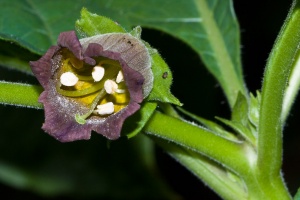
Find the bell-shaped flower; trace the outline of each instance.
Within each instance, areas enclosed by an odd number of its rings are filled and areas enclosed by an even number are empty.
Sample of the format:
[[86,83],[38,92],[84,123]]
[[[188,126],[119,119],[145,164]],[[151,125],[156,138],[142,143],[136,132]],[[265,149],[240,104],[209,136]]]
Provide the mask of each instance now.
[[126,33],[115,33],[99,35],[79,40],[74,31],[64,32],[59,35],[57,46],[52,46],[41,59],[30,63],[33,72],[36,77],[44,89],[38,100],[44,104],[45,116],[45,122],[41,128],[61,142],[67,142],[90,138],[92,130],[112,140],[120,137],[121,129],[125,119],[132,115],[140,108],[140,104],[144,98],[148,96],[152,88],[153,82],[153,77],[151,69],[151,58],[145,45],[138,39]]

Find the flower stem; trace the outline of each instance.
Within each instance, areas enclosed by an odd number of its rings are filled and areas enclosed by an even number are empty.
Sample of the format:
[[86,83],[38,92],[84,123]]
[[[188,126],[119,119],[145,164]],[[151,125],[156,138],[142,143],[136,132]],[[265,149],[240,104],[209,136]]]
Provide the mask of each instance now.
[[[238,171],[244,174],[248,174],[248,161],[244,153],[244,147],[242,143],[237,143],[226,139],[222,137],[218,136],[204,128],[185,122],[173,117],[168,116],[159,112],[155,112],[152,116],[149,121],[144,128],[144,131],[149,134],[168,140],[192,150],[205,155],[219,162],[228,167],[234,171]],[[225,155],[232,155],[230,156],[223,156]]]
[[291,68],[296,55],[299,50],[300,38],[300,1],[295,0],[291,8],[287,18],[281,30],[270,55],[265,71],[262,89],[262,99],[260,112],[258,140],[258,156],[257,167],[264,178],[265,182],[273,182],[273,179],[280,176],[280,171],[282,160],[282,128],[283,124],[281,118],[284,93],[286,88]]
[[34,108],[40,109],[43,107],[42,104],[38,103],[38,98],[41,92],[42,92],[42,88],[40,86],[24,84],[20,83],[14,83],[10,82],[0,81],[0,104],[5,104],[18,106]]
[[[144,128],[144,132],[153,137],[154,141],[174,157],[178,161],[190,170],[207,184],[222,197],[226,199],[254,199],[281,200],[290,199],[290,195],[286,189],[281,176],[278,174],[272,178],[272,182],[265,180],[265,176],[260,173],[260,169],[256,167],[255,158],[251,150],[252,146],[245,143],[236,143],[214,134],[206,129],[170,116],[161,113],[156,111]],[[239,176],[240,183],[235,182],[228,174],[228,170]]]

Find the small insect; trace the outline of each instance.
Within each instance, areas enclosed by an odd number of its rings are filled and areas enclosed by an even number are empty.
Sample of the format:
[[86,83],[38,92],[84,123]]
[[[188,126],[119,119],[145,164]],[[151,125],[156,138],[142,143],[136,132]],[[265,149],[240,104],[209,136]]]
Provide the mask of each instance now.
[[168,76],[168,72],[164,72],[162,76],[163,79],[166,79]]

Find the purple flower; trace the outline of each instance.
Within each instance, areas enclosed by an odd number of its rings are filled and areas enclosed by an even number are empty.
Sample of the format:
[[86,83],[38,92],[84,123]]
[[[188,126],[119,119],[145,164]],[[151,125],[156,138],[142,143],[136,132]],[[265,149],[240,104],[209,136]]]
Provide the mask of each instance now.
[[140,108],[140,104],[152,89],[153,77],[151,69],[151,59],[147,49],[143,43],[138,39],[128,34],[118,33],[104,34],[78,40],[74,31],[64,32],[59,35],[57,46],[52,46],[43,57],[38,60],[30,63],[33,72],[44,89],[38,100],[44,104],[45,116],[45,122],[41,128],[61,142],[67,142],[84,139],[90,139],[91,131],[93,130],[111,140],[119,138],[122,126],[126,118],[132,115]]

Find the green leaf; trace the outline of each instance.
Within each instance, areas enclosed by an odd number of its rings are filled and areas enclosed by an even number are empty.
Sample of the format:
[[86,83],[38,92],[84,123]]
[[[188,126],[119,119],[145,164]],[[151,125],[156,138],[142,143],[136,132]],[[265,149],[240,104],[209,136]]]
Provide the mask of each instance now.
[[237,98],[237,99],[234,105],[231,116],[231,120],[234,121],[241,123],[243,126],[247,126],[248,124],[248,103],[246,98],[243,94],[239,92]]
[[0,104],[16,105],[17,106],[27,107],[40,109],[42,108],[42,104],[38,103],[38,97],[41,92],[42,92],[42,88],[39,86],[29,85],[27,84],[15,83],[0,81]]
[[139,110],[132,116],[127,119],[126,120],[123,126],[122,131],[122,135],[126,135],[129,138],[131,138],[135,136],[140,132],[147,122],[155,110],[157,105],[157,103],[150,102],[146,102],[142,104],[140,110]]
[[78,33],[84,38],[85,37],[90,37],[96,35],[102,34],[115,32],[126,33],[126,32],[120,25],[108,18],[103,16],[98,16],[100,15],[90,13],[85,7],[81,11],[81,19],[77,20],[75,25]]
[[[234,104],[238,91],[240,91],[246,96],[246,92],[244,86],[240,61],[240,51],[239,28],[231,0],[196,0],[188,1],[184,0],[170,1],[164,1],[150,0],[145,5],[140,1],[131,1],[133,5],[127,10],[129,21],[142,26],[158,29],[168,33],[182,40],[193,48],[201,57],[207,68],[216,78],[220,83],[223,88],[231,106]],[[118,5],[126,6],[126,3],[121,4],[122,1],[114,1],[110,6],[116,9],[122,9]]]
[[180,106],[182,105],[179,100],[175,97],[174,97],[170,91],[170,89],[172,82],[172,78],[173,80],[172,74],[168,66],[158,53],[157,51],[151,55],[152,59],[152,69],[154,77],[153,88],[151,92],[147,98],[148,101],[158,101],[166,103],[171,103]]

